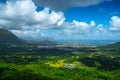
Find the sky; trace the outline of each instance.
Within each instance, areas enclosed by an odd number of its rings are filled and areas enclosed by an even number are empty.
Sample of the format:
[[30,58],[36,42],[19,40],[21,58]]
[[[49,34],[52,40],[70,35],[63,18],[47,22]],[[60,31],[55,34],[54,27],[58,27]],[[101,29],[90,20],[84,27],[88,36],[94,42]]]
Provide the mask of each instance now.
[[1,29],[5,29],[10,31],[20,38],[22,39],[33,40],[51,39],[54,40],[120,40],[120,0],[68,0],[70,1],[66,0],[0,0],[0,27]]

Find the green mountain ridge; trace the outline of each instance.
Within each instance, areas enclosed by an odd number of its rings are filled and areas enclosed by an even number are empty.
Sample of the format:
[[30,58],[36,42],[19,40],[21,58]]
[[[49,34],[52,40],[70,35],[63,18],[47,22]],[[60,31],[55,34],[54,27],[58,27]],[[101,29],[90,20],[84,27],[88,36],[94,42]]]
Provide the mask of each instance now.
[[0,43],[4,43],[15,44],[21,44],[23,42],[21,40],[12,33],[10,31],[2,29],[0,29]]

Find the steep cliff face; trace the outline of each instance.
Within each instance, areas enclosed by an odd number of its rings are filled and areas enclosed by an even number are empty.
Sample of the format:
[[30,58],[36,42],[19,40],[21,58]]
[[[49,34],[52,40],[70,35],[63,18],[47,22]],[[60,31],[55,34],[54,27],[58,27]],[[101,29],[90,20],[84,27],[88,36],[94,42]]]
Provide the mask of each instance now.
[[22,42],[22,41],[12,33],[7,30],[1,29],[0,30],[0,43],[9,43],[14,44],[12,43],[17,44],[23,43]]

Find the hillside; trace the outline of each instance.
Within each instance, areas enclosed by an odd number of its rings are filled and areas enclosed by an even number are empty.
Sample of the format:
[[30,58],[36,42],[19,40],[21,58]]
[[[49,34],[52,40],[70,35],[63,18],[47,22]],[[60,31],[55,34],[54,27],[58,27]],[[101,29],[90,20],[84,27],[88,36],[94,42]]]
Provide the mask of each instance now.
[[6,43],[15,44],[19,44],[23,42],[20,40],[20,39],[10,32],[8,30],[0,29],[0,43]]
[[120,42],[118,42],[108,45],[108,47],[120,47]]

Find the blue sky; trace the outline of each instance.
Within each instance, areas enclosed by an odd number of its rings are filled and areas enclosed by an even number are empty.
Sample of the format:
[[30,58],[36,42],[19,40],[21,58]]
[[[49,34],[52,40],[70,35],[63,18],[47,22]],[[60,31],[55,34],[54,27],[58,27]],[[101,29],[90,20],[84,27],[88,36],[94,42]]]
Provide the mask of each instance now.
[[116,40],[120,40],[120,4],[120,0],[70,0],[68,3],[68,0],[20,0],[0,0],[0,28],[9,30],[19,37],[23,39],[30,39],[37,40],[45,39],[62,40],[98,40],[96,39],[103,40],[110,40],[114,39]]
[[100,24],[100,23],[105,25],[109,25],[109,20],[110,20],[112,16],[120,16],[120,1],[113,1],[109,2],[105,2],[97,5],[92,6],[94,5],[88,7],[84,7],[72,8],[66,11],[65,10],[65,15],[68,20],[69,21],[73,21],[71,20],[75,19],[79,21],[83,21],[88,22],[91,20],[93,20],[97,23],[95,24]]

